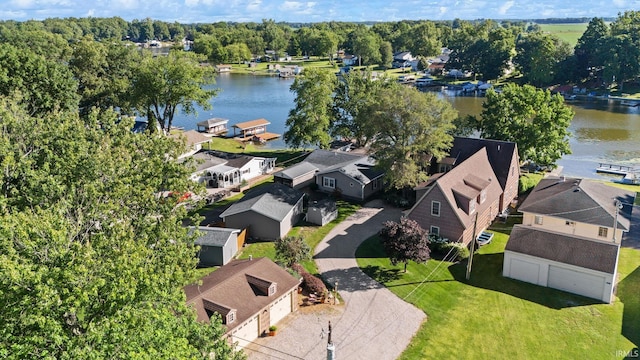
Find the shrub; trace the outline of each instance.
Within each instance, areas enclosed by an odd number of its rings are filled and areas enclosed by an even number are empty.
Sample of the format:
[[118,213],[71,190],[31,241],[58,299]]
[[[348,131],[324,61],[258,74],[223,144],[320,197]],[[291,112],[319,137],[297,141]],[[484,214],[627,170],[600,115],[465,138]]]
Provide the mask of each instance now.
[[451,260],[455,261],[459,261],[469,257],[470,253],[469,249],[461,243],[455,242],[447,242],[442,245],[442,252],[445,254],[449,253],[450,250],[452,250],[450,256],[456,256]]
[[539,181],[539,177],[530,176],[526,175],[522,175],[519,179],[519,194],[523,194],[528,192],[536,186]]
[[275,331],[277,330],[277,326],[273,325],[269,327],[269,331]]
[[302,276],[303,280],[303,287],[310,293],[324,294],[327,290],[326,286],[322,280],[306,271],[301,265],[296,263],[292,265],[292,269]]

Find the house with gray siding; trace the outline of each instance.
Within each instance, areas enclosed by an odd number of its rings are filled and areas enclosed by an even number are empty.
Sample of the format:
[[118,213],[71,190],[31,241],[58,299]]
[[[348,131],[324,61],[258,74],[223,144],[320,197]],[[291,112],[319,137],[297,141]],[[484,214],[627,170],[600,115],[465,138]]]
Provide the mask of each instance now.
[[248,237],[267,240],[272,240],[284,237],[289,231],[303,216],[303,203],[304,193],[281,184],[273,184],[250,190],[240,201],[233,204],[220,215],[224,222],[226,227],[242,229],[247,229]]
[[198,254],[199,262],[199,266],[206,267],[217,266],[221,266],[226,264],[233,259],[238,250],[238,240],[239,229],[197,226],[191,228],[198,231],[199,235],[194,244],[200,247]]
[[367,155],[338,151],[333,151],[318,149],[309,154],[305,160],[293,166],[274,173],[274,182],[298,189],[315,183],[320,191],[328,193],[340,194],[340,196],[357,201],[362,201],[381,190],[383,183],[383,172],[375,168],[375,162]]

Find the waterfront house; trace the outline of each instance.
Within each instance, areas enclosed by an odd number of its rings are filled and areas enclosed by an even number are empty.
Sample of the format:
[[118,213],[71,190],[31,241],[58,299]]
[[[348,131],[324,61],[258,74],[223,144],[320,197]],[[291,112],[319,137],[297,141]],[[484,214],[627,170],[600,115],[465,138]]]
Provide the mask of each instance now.
[[635,193],[612,187],[597,181],[560,177],[549,177],[542,179],[518,209],[523,215],[523,224],[514,226],[505,248],[503,266],[503,276],[539,285],[546,286],[600,300],[608,304],[612,301],[616,278],[620,243],[624,232],[629,231],[632,205],[635,199]]
[[215,70],[219,73],[230,72],[232,71],[232,65],[224,64],[219,64],[214,66]]
[[179,158],[182,158],[193,155],[202,149],[202,145],[210,141],[210,138],[209,138],[194,130],[190,130],[182,132],[169,135],[173,138],[177,139],[186,143],[187,148],[186,152],[180,155]]
[[351,152],[333,151],[318,149],[312,152],[300,163],[274,173],[274,182],[283,184],[292,188],[299,189],[315,183],[319,191],[335,194],[358,201],[362,201],[382,190],[384,173],[375,167],[373,160],[368,155],[356,154]]
[[221,316],[223,325],[226,330],[224,335],[230,343],[236,343],[239,348],[243,348],[268,331],[269,327],[276,324],[287,316],[298,309],[298,299],[297,290],[300,284],[300,280],[294,277],[285,270],[267,258],[234,260],[209,274],[193,284],[184,287],[187,304],[195,309],[198,321],[206,323],[210,322],[215,313]]
[[203,151],[193,155],[197,162],[195,172],[191,174],[191,179],[197,182],[204,183],[206,187],[215,188],[239,187],[243,181],[249,181],[259,176],[271,173],[274,170],[276,158],[257,157],[241,154],[236,154],[217,151]]
[[243,198],[226,209],[220,216],[227,227],[242,229],[247,229],[247,236],[255,239],[274,240],[284,237],[303,216],[303,203],[304,193],[280,184],[270,184],[272,185],[258,187],[250,190]]
[[465,161],[445,173],[441,174],[429,183],[416,203],[407,213],[407,218],[414,220],[424,229],[430,233],[452,241],[468,244],[479,234],[489,227],[500,211],[500,202],[503,194],[502,189],[490,163],[486,148],[483,147]]
[[[430,174],[444,173],[463,163],[482,148],[486,149],[487,155],[492,168],[497,178],[503,193],[500,200],[499,211],[504,213],[517,197],[520,172],[519,166],[520,162],[516,143],[507,141],[461,137],[455,137],[448,156],[441,159],[432,158],[432,163],[430,167]],[[418,187],[416,190],[426,187],[424,185]]]

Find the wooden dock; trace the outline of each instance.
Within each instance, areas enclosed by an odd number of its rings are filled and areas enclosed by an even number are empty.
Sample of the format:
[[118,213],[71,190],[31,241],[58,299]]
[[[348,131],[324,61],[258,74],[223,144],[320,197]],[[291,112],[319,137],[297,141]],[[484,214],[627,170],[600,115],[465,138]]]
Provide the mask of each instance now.
[[263,133],[241,137],[235,137],[235,140],[236,139],[243,142],[248,142],[253,141],[254,137],[257,137],[264,141],[267,141],[276,139],[282,136],[280,134],[265,132]]
[[603,163],[599,163],[599,165],[596,169],[596,172],[601,173],[605,173],[609,174],[620,175],[624,178],[619,182],[626,184],[640,185],[640,167],[634,166],[629,166]]

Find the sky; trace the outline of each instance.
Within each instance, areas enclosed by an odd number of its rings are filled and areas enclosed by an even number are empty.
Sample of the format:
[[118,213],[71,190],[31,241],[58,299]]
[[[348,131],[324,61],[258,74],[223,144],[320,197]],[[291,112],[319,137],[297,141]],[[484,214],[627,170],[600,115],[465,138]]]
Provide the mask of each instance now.
[[247,22],[260,22],[264,19],[289,22],[358,21],[439,20],[451,20],[456,18],[468,20],[485,18],[490,19],[529,19],[583,17],[614,17],[627,10],[640,10],[640,0],[402,0],[324,0],[308,1],[275,0],[71,0],[0,0],[0,19],[21,21],[71,17],[120,17],[128,21],[147,18],[169,22],[192,23],[208,23],[222,21]]

